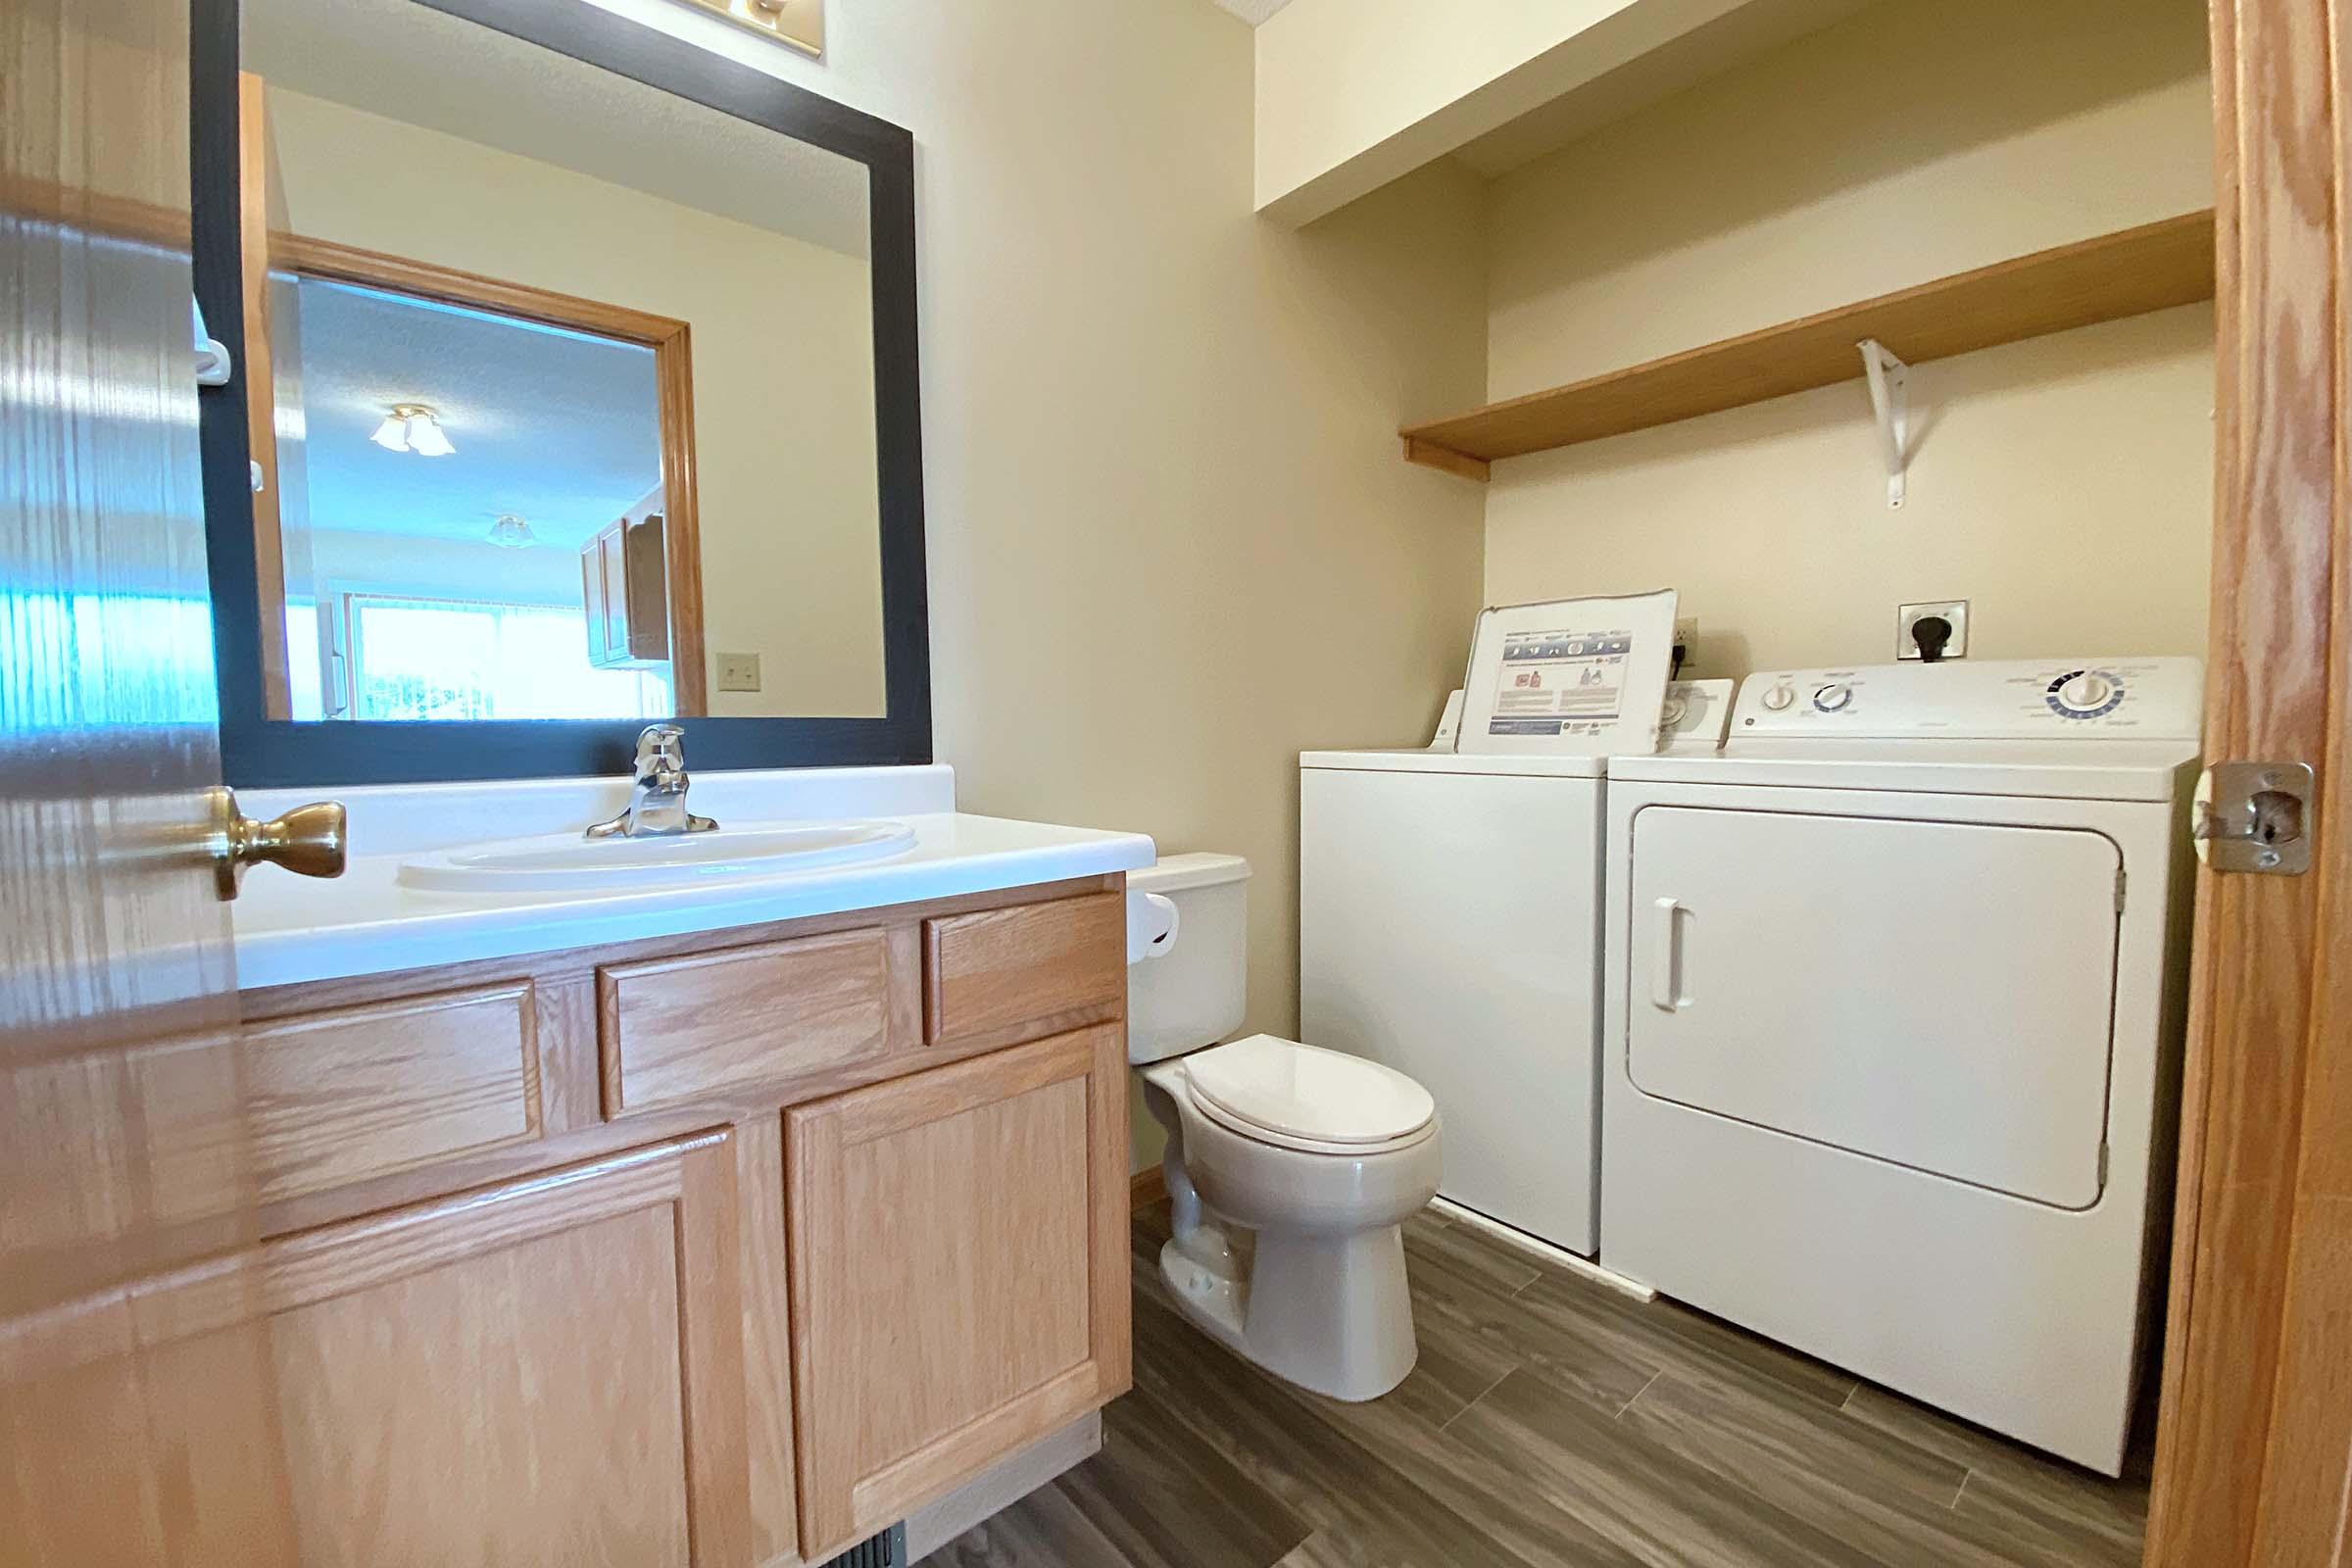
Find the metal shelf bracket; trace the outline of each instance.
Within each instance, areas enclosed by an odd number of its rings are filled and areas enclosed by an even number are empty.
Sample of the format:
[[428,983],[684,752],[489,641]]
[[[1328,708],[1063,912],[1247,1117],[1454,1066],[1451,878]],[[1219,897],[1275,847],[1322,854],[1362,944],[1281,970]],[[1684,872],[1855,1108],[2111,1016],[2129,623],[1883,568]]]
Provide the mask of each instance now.
[[1875,339],[1863,339],[1856,345],[1864,363],[1875,417],[1881,435],[1887,484],[1887,503],[1890,510],[1898,510],[1904,505],[1907,464],[1908,411],[1907,386],[1909,367]]

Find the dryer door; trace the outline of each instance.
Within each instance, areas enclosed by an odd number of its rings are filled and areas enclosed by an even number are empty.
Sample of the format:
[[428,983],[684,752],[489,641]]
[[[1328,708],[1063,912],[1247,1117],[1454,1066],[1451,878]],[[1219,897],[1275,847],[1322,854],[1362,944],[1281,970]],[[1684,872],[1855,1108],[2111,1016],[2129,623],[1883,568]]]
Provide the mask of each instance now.
[[1634,816],[1629,941],[1627,1069],[1637,1089],[1657,1098],[2055,1206],[2086,1208],[2099,1199],[2117,944],[2119,849],[2096,831],[1651,806]]

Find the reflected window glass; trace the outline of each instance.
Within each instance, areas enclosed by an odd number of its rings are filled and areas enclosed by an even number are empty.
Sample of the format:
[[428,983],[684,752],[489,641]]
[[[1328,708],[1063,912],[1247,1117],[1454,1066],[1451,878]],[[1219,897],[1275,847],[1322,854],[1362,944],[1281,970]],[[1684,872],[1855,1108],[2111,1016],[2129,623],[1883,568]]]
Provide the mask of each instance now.
[[350,595],[346,597],[353,715],[364,720],[661,717],[669,712],[669,684],[654,669],[591,669],[582,660],[579,615],[542,606]]

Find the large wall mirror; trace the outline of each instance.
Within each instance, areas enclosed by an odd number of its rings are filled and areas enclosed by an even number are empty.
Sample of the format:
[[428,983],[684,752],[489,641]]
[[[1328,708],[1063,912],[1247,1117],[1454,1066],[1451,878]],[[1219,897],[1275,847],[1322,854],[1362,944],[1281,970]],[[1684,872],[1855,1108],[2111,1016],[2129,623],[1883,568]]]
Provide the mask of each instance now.
[[929,717],[915,377],[911,146],[904,131],[573,0],[209,0],[219,27],[198,27],[199,288],[210,320],[236,319],[237,380],[207,398],[205,433],[226,765],[232,782],[302,784],[571,773],[618,768],[645,721],[682,717],[700,766],[927,760]]

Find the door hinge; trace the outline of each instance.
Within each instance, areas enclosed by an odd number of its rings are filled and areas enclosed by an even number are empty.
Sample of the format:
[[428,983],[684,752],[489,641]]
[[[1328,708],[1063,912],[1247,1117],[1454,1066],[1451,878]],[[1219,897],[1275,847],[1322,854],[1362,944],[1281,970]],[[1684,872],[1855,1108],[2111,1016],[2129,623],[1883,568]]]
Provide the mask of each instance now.
[[2198,780],[2191,808],[2191,832],[2197,857],[2217,871],[2286,875],[2302,874],[2309,868],[2315,810],[2314,769],[2301,761],[2218,762],[2207,768]]

